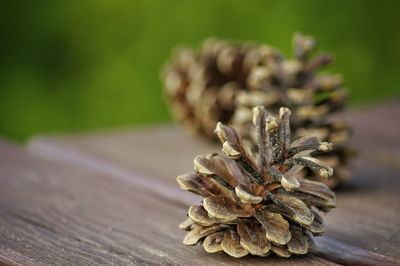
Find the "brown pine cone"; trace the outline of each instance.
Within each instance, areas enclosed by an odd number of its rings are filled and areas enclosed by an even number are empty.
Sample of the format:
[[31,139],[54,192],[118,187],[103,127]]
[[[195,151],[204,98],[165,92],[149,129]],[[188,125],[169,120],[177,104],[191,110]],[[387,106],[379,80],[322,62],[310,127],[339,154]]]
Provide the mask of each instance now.
[[[255,135],[251,133],[251,109],[260,104],[276,115],[280,106],[285,106],[293,110],[292,132],[297,137],[313,135],[320,137],[322,141],[329,141],[335,144],[335,149],[325,154],[318,153],[313,154],[335,169],[335,176],[328,181],[328,185],[333,187],[349,176],[348,161],[353,153],[346,143],[350,136],[350,129],[347,124],[333,117],[333,115],[344,108],[346,103],[346,92],[342,85],[342,81],[340,75],[317,75],[316,71],[321,67],[331,63],[332,57],[326,54],[321,54],[311,58],[311,54],[316,48],[316,43],[314,39],[300,34],[294,34],[294,48],[295,58],[287,59],[277,50],[269,46],[249,43],[239,44],[228,41],[206,40],[198,53],[188,49],[184,49],[176,53],[172,63],[165,68],[164,75],[165,91],[175,118],[194,132],[209,137],[213,137],[212,132],[218,121],[235,126],[244,137],[250,138]],[[317,181],[319,176],[314,176]]]
[[182,242],[187,246],[202,242],[204,249],[210,253],[222,251],[233,257],[241,257],[249,254],[266,256],[272,252],[282,257],[289,257],[293,254],[306,254],[312,243],[311,235],[319,235],[324,232],[323,221],[317,210],[327,212],[336,205],[335,195],[326,185],[320,182],[299,178],[298,173],[304,167],[324,178],[331,176],[333,169],[309,155],[314,151],[326,152],[332,149],[332,143],[320,142],[317,137],[301,138],[291,143],[289,119],[291,112],[286,107],[279,110],[279,120],[268,114],[263,107],[255,107],[253,113],[253,118],[257,139],[257,152],[253,153],[243,142],[236,130],[221,123],[217,124],[215,132],[222,144],[224,155],[212,154],[205,156],[197,156],[194,161],[195,172],[179,176],[177,180],[181,188],[200,195],[204,198],[201,205],[194,205],[189,208],[188,217],[179,227],[189,231]]
[[[347,94],[342,85],[342,78],[338,75],[317,75],[316,70],[323,66],[331,63],[332,59],[328,54],[322,54],[310,59],[310,55],[316,49],[316,43],[314,39],[300,34],[295,34],[293,41],[295,58],[286,60],[278,51],[268,47],[260,48],[250,56],[254,61],[254,66],[251,70],[247,82],[248,90],[243,90],[237,95],[235,112],[230,122],[237,127],[244,134],[251,132],[251,109],[256,105],[262,105],[275,114],[279,107],[283,105],[293,109],[293,117],[292,124],[294,137],[317,136],[323,141],[333,142],[336,147],[328,153],[315,152],[313,155],[335,169],[335,174],[328,182],[329,187],[334,187],[349,176],[348,160],[353,154],[352,150],[348,147],[347,142],[350,136],[350,129],[347,124],[333,117],[333,115],[344,108],[347,100]],[[309,170],[305,175],[310,176]],[[318,176],[312,176],[318,180]]]
[[246,87],[247,78],[249,74],[250,68],[245,66],[243,61],[248,52],[257,48],[255,45],[249,44],[240,45],[227,41],[208,39],[203,44],[200,50],[196,52],[188,48],[181,48],[176,51],[171,63],[167,65],[164,69],[162,77],[164,82],[165,92],[173,114],[177,120],[187,126],[192,132],[212,138],[214,138],[213,131],[217,122],[229,123],[235,110],[235,99],[238,92]]

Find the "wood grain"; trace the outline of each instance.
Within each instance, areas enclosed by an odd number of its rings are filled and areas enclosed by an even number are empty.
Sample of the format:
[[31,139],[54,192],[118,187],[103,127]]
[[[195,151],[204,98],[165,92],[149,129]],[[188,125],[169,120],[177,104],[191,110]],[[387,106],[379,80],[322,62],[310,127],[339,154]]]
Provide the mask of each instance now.
[[0,197],[0,264],[16,265],[213,265],[217,260],[219,265],[240,265],[244,263],[255,265],[261,265],[267,262],[273,265],[334,265],[336,264],[314,255],[305,256],[288,260],[272,257],[265,259],[250,256],[241,260],[236,260],[223,254],[207,255],[200,247],[190,248],[181,244],[183,233],[176,226],[185,215],[185,207],[173,200],[142,189],[120,179],[115,178],[96,169],[78,167],[72,164],[57,163],[37,158],[26,152],[0,142],[0,186],[2,190]]

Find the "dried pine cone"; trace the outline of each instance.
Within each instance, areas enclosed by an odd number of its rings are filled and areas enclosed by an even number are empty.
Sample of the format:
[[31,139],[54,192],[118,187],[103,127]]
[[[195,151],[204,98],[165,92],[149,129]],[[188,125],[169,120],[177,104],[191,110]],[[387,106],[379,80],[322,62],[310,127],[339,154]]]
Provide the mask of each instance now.
[[[325,154],[318,152],[314,155],[335,169],[335,176],[328,181],[328,185],[333,187],[349,176],[348,159],[352,153],[346,143],[349,138],[350,130],[346,123],[332,119],[332,114],[343,109],[346,102],[346,92],[343,87],[341,77],[337,75],[317,75],[316,70],[332,62],[331,56],[322,54],[310,59],[310,55],[316,48],[316,43],[314,39],[297,33],[294,37],[294,48],[295,58],[287,59],[277,50],[269,46],[246,43],[240,44],[227,41],[207,40],[197,53],[189,49],[183,49],[176,54],[172,63],[167,66],[164,72],[165,90],[173,113],[175,117],[193,131],[202,135],[213,137],[212,131],[218,121],[235,126],[244,137],[251,138],[251,110],[254,106],[261,105],[276,114],[280,106],[288,106],[293,112],[293,135],[298,137],[305,136],[318,136],[323,140],[335,143],[335,149]],[[309,172],[304,174],[309,176]],[[318,176],[313,177],[318,180]]]
[[177,120],[185,125],[194,132],[214,139],[213,131],[217,122],[229,123],[235,110],[235,100],[237,93],[245,88],[250,69],[250,65],[246,67],[243,61],[246,55],[257,47],[251,44],[239,45],[226,41],[221,41],[212,39],[208,39],[203,44],[201,48],[197,53],[189,48],[182,48],[177,51],[171,63],[165,67],[163,75],[165,90],[173,114]]
[[333,170],[317,159],[310,157],[311,152],[318,150],[324,152],[333,148],[331,143],[321,142],[315,137],[299,139],[291,143],[291,137],[289,121],[290,111],[286,107],[279,110],[280,120],[268,114],[263,107],[255,107],[253,114],[253,120],[256,130],[258,151],[254,155],[243,142],[234,128],[218,123],[215,132],[222,144],[225,156],[214,154],[196,157],[194,161],[195,172],[179,176],[177,180],[181,188],[200,195],[204,198],[201,205],[189,207],[188,217],[179,227],[189,231],[182,242],[186,245],[194,245],[201,240],[205,250],[210,253],[222,251],[233,257],[241,257],[249,254],[265,256],[271,252],[283,257],[289,257],[293,254],[306,254],[312,243],[311,234],[320,236],[324,231],[322,219],[317,210],[326,212],[336,205],[334,193],[323,183],[298,177],[298,172],[305,167],[324,178],[331,177]]
[[[276,114],[278,108],[283,105],[290,107],[293,111],[293,132],[295,137],[312,136],[317,136],[323,141],[333,142],[336,147],[331,151],[324,154],[317,150],[313,155],[335,169],[335,175],[327,182],[332,188],[349,176],[348,163],[348,158],[352,155],[352,151],[347,147],[346,143],[350,135],[350,128],[346,123],[332,119],[332,114],[343,109],[346,102],[347,94],[342,85],[341,77],[337,75],[317,75],[315,70],[332,62],[332,58],[328,54],[322,54],[310,59],[310,54],[316,49],[316,41],[311,37],[307,37],[297,33],[294,37],[294,45],[295,59],[285,59],[278,51],[268,47],[261,47],[257,50],[253,51],[251,56],[255,66],[251,69],[247,81],[248,90],[243,90],[237,95],[235,112],[230,122],[239,128],[240,132],[246,133],[251,132],[251,109],[256,105],[262,105]],[[309,170],[303,175],[310,176]],[[318,175],[313,177],[318,180]]]

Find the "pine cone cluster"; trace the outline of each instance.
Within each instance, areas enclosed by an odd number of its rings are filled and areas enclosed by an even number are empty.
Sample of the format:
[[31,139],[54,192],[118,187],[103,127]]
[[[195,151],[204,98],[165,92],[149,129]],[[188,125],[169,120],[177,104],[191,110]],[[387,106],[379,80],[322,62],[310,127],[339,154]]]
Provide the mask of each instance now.
[[[342,80],[339,75],[317,74],[317,70],[333,61],[329,54],[320,54],[312,57],[312,53],[316,50],[316,42],[313,38],[298,33],[293,37],[294,58],[287,59],[276,49],[269,46],[252,43],[246,43],[240,44],[228,41],[210,39],[204,42],[199,51],[194,51],[187,48],[179,50],[175,55],[172,61],[165,69],[163,77],[165,86],[165,90],[172,112],[176,118],[194,132],[212,138],[213,130],[218,121],[230,125],[234,125],[242,136],[254,140],[254,133],[251,129],[251,111],[253,107],[261,105],[276,115],[280,106],[286,106],[293,111],[292,127],[294,136],[317,136],[323,141],[334,142],[335,148],[331,151],[324,154],[318,151],[314,155],[335,169],[335,176],[328,181],[328,186],[333,187],[349,176],[348,161],[352,153],[347,144],[350,134],[350,127],[342,121],[335,119],[333,115],[344,108],[346,103],[346,91],[342,85]],[[307,171],[303,175],[310,176],[311,172]],[[320,180],[318,176],[314,175],[315,180]]]
[[332,149],[332,143],[322,142],[316,137],[301,138],[291,143],[291,134],[289,120],[291,112],[286,108],[280,108],[278,120],[262,107],[254,107],[253,112],[253,121],[256,133],[257,149],[255,153],[243,141],[233,127],[218,123],[215,132],[222,144],[223,155],[213,154],[194,158],[194,172],[179,176],[177,180],[181,188],[200,195],[204,198],[201,205],[192,205],[188,211],[188,217],[179,227],[188,231],[183,241],[186,246],[202,242],[204,249],[210,253],[222,251],[233,257],[242,257],[248,254],[266,256],[272,252],[282,257],[289,257],[293,254],[306,254],[312,244],[311,235],[319,235],[324,232],[323,221],[318,211],[327,212],[336,205],[334,193],[323,183],[302,178],[298,174],[303,168],[307,168],[319,176],[326,178],[332,175],[333,170],[321,161],[310,156],[313,151],[327,152]]

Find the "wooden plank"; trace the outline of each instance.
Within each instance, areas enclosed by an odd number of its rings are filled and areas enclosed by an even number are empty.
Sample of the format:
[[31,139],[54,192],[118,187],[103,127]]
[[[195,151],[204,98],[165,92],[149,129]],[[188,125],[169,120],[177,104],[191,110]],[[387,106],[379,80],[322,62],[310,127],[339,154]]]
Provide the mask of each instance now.
[[57,159],[62,157],[67,160],[73,160],[77,163],[83,163],[97,168],[105,165],[109,168],[115,166],[129,171],[138,172],[151,176],[161,177],[175,185],[175,177],[192,169],[193,160],[194,156],[219,150],[219,146],[215,143],[211,143],[203,139],[198,139],[189,135],[184,131],[170,125],[164,125],[149,128],[128,130],[112,130],[94,134],[87,134],[72,136],[68,135],[64,136],[51,136],[37,137],[31,140],[28,147],[37,154],[42,154],[46,157],[47,154],[55,155]]
[[[327,231],[326,238],[320,241],[319,254],[341,263],[343,254],[337,253],[339,242],[344,246],[357,247],[378,264],[382,255],[388,262],[400,260],[400,228],[399,204],[397,192],[400,188],[400,177],[398,168],[392,166],[397,163],[387,162],[387,158],[398,158],[400,147],[398,137],[400,133],[400,125],[392,123],[393,115],[400,112],[400,104],[396,102],[382,106],[354,111],[346,117],[353,125],[355,133],[353,144],[359,151],[359,156],[355,163],[354,177],[338,192],[338,208],[326,216]],[[110,132],[86,135],[36,138],[30,142],[30,152],[56,160],[62,160],[100,170],[116,177],[122,178],[167,197],[172,197],[174,201],[188,204],[192,199],[176,189],[175,176],[191,169],[194,155],[207,153],[218,150],[219,147],[186,135],[180,128],[163,126],[136,132],[137,131]],[[351,256],[351,252],[346,259],[361,257],[357,252]],[[148,176],[142,179],[138,178],[138,171]]]
[[0,194],[0,264],[14,265],[192,265],[230,265],[252,264],[261,265],[267,262],[273,265],[336,265],[330,261],[311,254],[306,256],[286,260],[275,257],[264,258],[248,257],[238,260],[222,254],[208,255],[200,247],[192,248],[181,244],[184,233],[176,227],[185,214],[185,207],[173,199],[145,190],[131,183],[90,167],[84,168],[70,163],[56,162],[38,158],[27,152],[0,142],[0,186],[2,190]]

